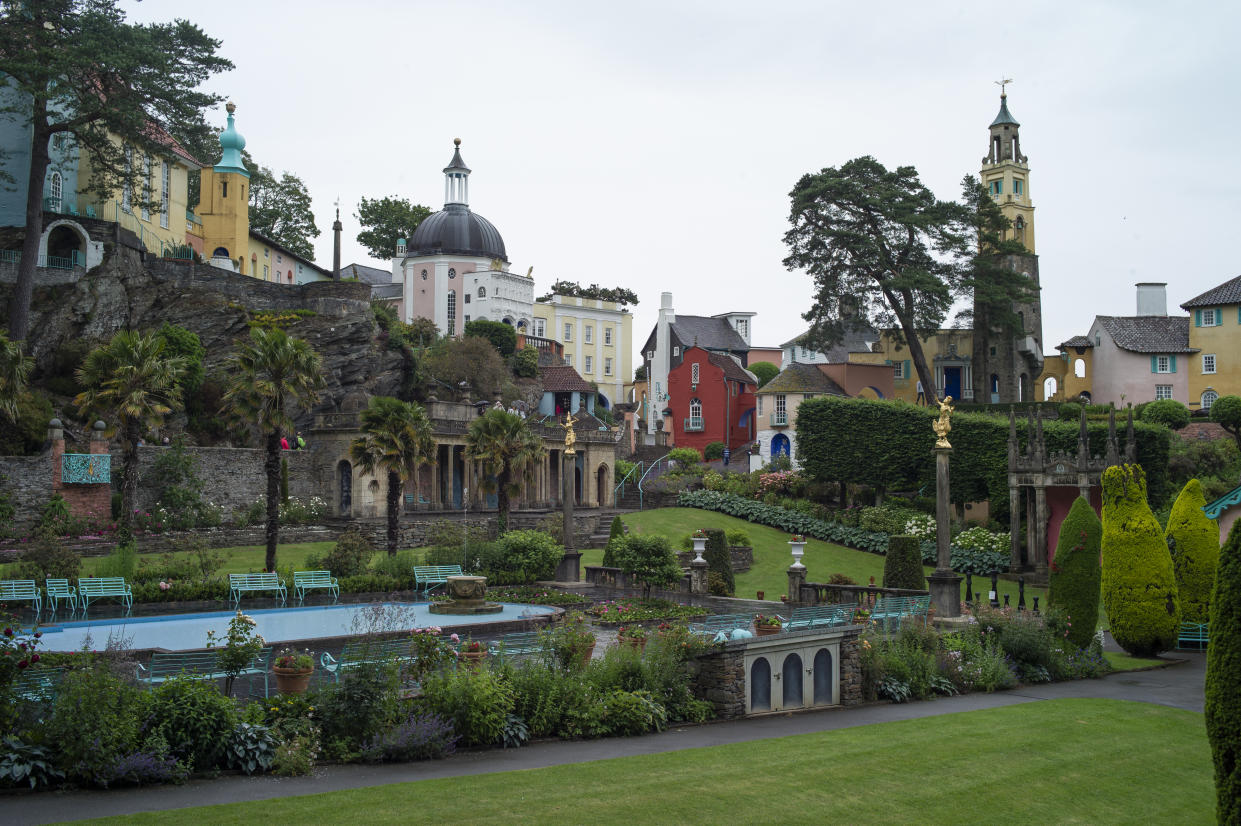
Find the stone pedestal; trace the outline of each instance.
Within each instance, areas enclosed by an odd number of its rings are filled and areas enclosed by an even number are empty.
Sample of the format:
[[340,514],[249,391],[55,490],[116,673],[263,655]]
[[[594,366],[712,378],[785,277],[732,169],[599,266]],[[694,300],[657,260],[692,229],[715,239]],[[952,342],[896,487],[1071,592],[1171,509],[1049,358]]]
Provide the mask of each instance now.
[[704,595],[708,593],[708,575],[709,563],[704,559],[696,559],[690,562],[690,578],[691,593],[694,594]]
[[555,577],[557,582],[576,582],[580,581],[580,566],[581,552],[571,551],[567,549],[561,561],[557,565]]
[[937,571],[926,577],[936,617],[950,618],[960,616],[960,587],[963,577],[950,571],[943,572]]
[[960,615],[960,584],[964,578],[953,573],[951,569],[950,548],[950,492],[949,463],[951,448],[936,447],[934,451],[936,456],[936,524],[937,564],[935,572],[927,578],[936,617],[955,617]]
[[807,574],[807,569],[801,564],[790,566],[787,571],[788,577],[788,588],[787,601],[791,605],[800,603],[800,592],[801,586],[805,583]]

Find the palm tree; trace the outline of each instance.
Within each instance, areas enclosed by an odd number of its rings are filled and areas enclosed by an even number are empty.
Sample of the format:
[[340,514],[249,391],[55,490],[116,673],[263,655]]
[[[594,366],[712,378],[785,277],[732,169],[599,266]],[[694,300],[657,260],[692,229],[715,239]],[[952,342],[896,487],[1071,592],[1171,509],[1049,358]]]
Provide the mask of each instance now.
[[431,462],[430,456],[434,449],[430,421],[421,405],[383,396],[372,398],[368,407],[361,415],[361,429],[363,434],[350,444],[351,458],[360,465],[365,473],[372,474],[378,469],[387,471],[387,549],[390,556],[396,554],[402,486],[408,480],[416,477],[417,466]]
[[538,461],[545,456],[546,450],[541,440],[521,417],[494,407],[471,422],[467,434],[466,458],[481,461],[485,475],[481,487],[489,492],[494,490],[498,493],[499,529],[503,533],[507,528],[510,495],[520,492],[520,479],[532,479]]
[[297,406],[308,406],[317,399],[317,391],[324,385],[320,358],[308,342],[287,335],[282,329],[253,327],[250,342],[241,344],[228,361],[228,372],[231,377],[224,396],[225,406],[234,417],[250,426],[257,427],[264,437],[265,447],[264,469],[267,477],[266,504],[266,570],[275,571],[279,528],[279,518],[282,435],[294,427],[290,413]]
[[23,353],[23,343],[19,341],[11,341],[4,331],[0,331],[0,412],[16,424],[19,418],[17,400],[24,392],[33,363],[33,359]]
[[164,355],[165,340],[155,332],[144,334],[123,329],[116,333],[107,345],[92,350],[76,371],[77,380],[85,390],[76,397],[75,404],[88,420],[97,416],[115,420],[114,432],[120,432],[123,441],[122,508],[122,526],[132,530],[135,509],[139,467],[138,444],[143,431],[161,426],[165,416],[180,404],[180,380],[187,366],[184,357]]

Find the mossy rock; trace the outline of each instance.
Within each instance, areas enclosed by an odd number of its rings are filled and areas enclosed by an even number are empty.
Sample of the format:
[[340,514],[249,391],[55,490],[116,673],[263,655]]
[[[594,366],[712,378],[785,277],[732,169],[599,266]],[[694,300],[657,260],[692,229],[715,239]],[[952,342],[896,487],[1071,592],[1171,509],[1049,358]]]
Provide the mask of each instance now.
[[1208,622],[1210,601],[1219,557],[1219,531],[1217,523],[1207,518],[1202,509],[1207,503],[1199,480],[1191,478],[1177,498],[1171,510],[1165,536],[1173,562],[1180,603],[1182,622]]
[[1241,520],[1234,524],[1220,553],[1210,608],[1210,641],[1207,653],[1204,708],[1207,733],[1213,755],[1217,796],[1217,819],[1220,824],[1241,824]]
[[1102,597],[1113,638],[1126,651],[1135,656],[1148,657],[1173,647],[1177,635],[1180,611],[1173,563],[1162,531],[1147,502],[1146,477],[1140,465],[1126,465],[1109,467],[1103,474]]
[[1101,582],[1100,554],[1103,528],[1100,520],[1086,499],[1079,497],[1074,502],[1061,526],[1054,557],[1050,567],[1048,605],[1062,611],[1068,616],[1070,624],[1068,639],[1076,648],[1086,648],[1093,638],[1097,624]]
[[926,586],[921,557],[920,541],[917,537],[905,535],[894,535],[889,538],[888,550],[884,560],[883,587],[916,590],[923,590]]

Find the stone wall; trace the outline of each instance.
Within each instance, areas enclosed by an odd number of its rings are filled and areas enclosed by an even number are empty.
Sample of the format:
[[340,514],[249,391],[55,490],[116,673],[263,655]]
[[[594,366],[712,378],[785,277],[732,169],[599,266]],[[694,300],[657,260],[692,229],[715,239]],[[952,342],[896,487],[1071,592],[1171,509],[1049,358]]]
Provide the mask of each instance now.
[[43,456],[19,457],[0,457],[0,495],[6,496],[15,509],[15,523],[11,528],[22,533],[35,521],[51,495],[52,482],[50,453]]
[[694,695],[711,703],[717,716],[723,719],[744,717],[746,713],[746,678],[744,664],[744,645],[736,645],[699,657],[697,661],[699,667],[693,683]]
[[[243,528],[229,527],[204,528],[189,532],[172,532],[157,534],[138,534],[134,537],[139,554],[149,554],[182,551],[186,549],[187,542],[192,539],[202,540],[209,548],[218,548],[265,545],[265,526],[261,524]],[[340,532],[335,526],[283,526],[280,531],[280,543],[334,542]],[[84,556],[104,556],[115,550],[115,543],[108,539],[100,537],[88,539],[64,539],[62,544]],[[0,542],[0,563],[14,560],[27,545],[19,541]]]

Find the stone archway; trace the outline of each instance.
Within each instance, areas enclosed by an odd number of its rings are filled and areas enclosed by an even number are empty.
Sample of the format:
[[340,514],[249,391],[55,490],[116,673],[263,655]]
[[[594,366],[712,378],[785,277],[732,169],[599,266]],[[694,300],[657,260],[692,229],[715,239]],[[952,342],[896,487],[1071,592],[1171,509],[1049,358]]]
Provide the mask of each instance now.
[[97,257],[92,254],[94,245],[86,231],[78,222],[65,219],[60,219],[50,223],[44,230],[40,241],[39,260],[41,266],[52,266],[63,269],[93,266],[103,259],[98,255],[98,260],[91,261]]

